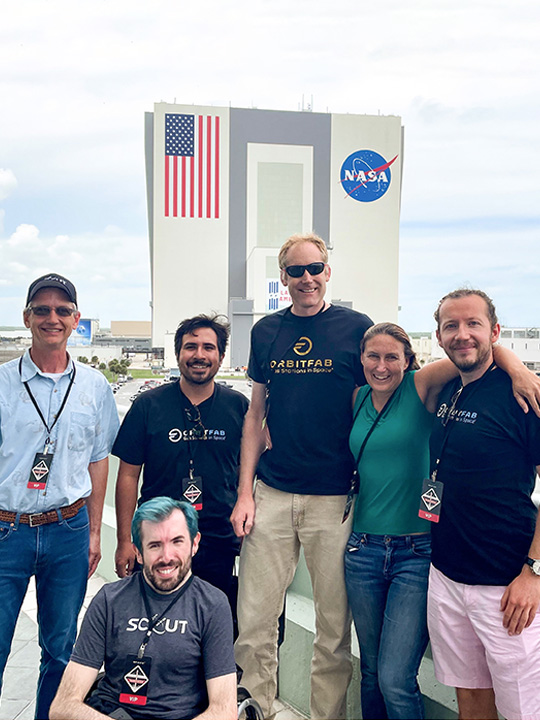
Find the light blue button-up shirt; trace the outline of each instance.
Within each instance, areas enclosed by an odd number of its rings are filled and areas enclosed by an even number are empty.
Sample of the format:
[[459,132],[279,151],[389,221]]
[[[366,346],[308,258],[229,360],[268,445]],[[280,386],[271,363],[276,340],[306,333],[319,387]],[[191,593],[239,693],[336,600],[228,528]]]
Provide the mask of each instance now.
[[[109,383],[99,371],[69,359],[67,367],[56,382],[41,371],[33,362],[28,351],[25,352],[19,372],[20,358],[0,365],[0,509],[24,513],[42,512],[70,505],[77,500],[90,495],[92,488],[88,465],[108,457],[119,426],[117,409]],[[49,427],[53,424],[70,383],[74,364],[76,368],[75,379],[66,404],[50,435],[49,451],[54,453],[46,489],[38,490],[27,487],[36,453],[43,453],[48,433],[23,383],[26,381]]]

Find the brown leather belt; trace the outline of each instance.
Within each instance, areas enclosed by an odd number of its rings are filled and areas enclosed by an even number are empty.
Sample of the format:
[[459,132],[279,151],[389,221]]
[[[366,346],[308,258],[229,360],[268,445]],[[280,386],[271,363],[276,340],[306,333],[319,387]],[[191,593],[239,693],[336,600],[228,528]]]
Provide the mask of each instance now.
[[[52,510],[44,513],[26,514],[19,515],[19,523],[27,524],[31,527],[35,527],[56,522],[58,522],[58,510]],[[73,518],[85,504],[85,499],[79,499],[70,505],[59,509],[59,511],[63,520]],[[11,523],[15,523],[17,515],[17,513],[3,510],[0,510],[0,521]]]

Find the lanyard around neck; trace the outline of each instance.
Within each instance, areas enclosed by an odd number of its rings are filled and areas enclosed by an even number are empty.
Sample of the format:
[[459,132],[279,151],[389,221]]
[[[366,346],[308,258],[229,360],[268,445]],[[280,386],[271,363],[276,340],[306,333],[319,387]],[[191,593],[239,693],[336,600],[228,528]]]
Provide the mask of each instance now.
[[[76,367],[74,363],[72,364],[73,369],[67,390],[60,407],[51,426],[49,427],[37,402],[31,390],[27,381],[23,381],[26,390],[49,436],[58,421],[63,410],[66,404],[73,385],[76,373]],[[19,371],[22,381],[22,356],[19,362]]]
[[[436,481],[438,472],[443,455],[447,445],[451,429],[455,425],[451,416],[458,410],[458,404],[463,392],[464,386],[462,383],[460,387],[453,395],[446,416],[446,423],[444,426],[444,434],[435,464],[431,477],[432,481]],[[493,362],[483,375],[475,383],[472,389],[468,394],[468,400],[482,383],[492,370],[496,367],[496,363]]]
[[145,637],[142,642],[138,651],[138,659],[143,658],[147,645],[151,637],[153,631],[163,619],[170,609],[175,605],[185,592],[193,580],[194,575],[191,575],[181,588],[177,590],[175,595],[165,608],[161,614],[151,617],[151,611],[146,586],[146,582],[142,577],[144,570],[141,570],[139,576],[140,589],[143,599],[148,621],[148,628]]
[[[365,436],[359,451],[356,457],[355,465],[355,469],[358,469],[358,466],[366,445],[375,428],[382,418],[386,415],[390,408],[392,402],[399,387],[399,385],[392,393],[390,397],[382,409],[377,415],[369,430]],[[372,391],[365,395],[355,413],[353,419],[353,423],[354,423],[367,399],[372,395]]]
[[[194,473],[194,463],[199,441],[208,439],[207,433],[207,429],[202,422],[202,416],[200,406],[209,399],[210,401],[208,411],[205,418],[206,422],[208,423],[212,414],[215,399],[218,392],[218,387],[215,383],[212,396],[203,401],[198,405],[194,405],[191,401],[182,391],[178,382],[180,397],[180,403],[182,408],[182,412],[184,428],[188,436],[193,427],[188,427],[188,419],[190,423],[194,422],[187,417],[187,411],[194,410],[199,413],[199,423],[204,429],[204,436],[187,440],[187,446],[189,461],[189,470],[190,478]],[[188,408],[184,403],[184,398],[189,404]]]

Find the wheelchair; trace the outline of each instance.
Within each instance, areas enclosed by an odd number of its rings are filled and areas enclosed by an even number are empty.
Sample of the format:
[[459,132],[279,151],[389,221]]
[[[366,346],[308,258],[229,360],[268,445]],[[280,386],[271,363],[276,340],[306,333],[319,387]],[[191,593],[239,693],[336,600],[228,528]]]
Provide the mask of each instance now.
[[245,688],[240,685],[237,688],[238,720],[264,720],[262,710],[259,704],[250,694]]
[[[264,720],[262,709],[256,700],[252,698],[248,690],[240,685],[237,685],[237,714],[238,720]],[[107,716],[116,720],[133,720],[129,712],[122,707],[118,707]],[[86,697],[86,701],[88,700],[98,685],[105,673],[102,670],[98,675],[92,687]]]

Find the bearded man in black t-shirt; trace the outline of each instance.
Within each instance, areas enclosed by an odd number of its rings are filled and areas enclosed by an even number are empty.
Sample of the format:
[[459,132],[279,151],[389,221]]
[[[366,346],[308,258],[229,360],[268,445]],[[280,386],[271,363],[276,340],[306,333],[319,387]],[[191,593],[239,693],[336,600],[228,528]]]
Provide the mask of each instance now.
[[313,587],[316,627],[311,677],[311,718],[345,718],[345,698],[351,674],[350,647],[350,622],[344,582],[343,555],[350,528],[350,519],[342,523],[354,463],[347,444],[351,422],[351,398],[355,387],[365,382],[360,361],[360,342],[371,321],[366,315],[325,302],[326,285],[331,273],[325,241],[313,234],[291,237],[279,251],[280,278],[291,294],[292,306],[261,319],[253,328],[248,372],[253,381],[252,401],[244,424],[238,499],[231,518],[237,536],[244,537],[240,560],[238,617],[240,634],[235,647],[236,661],[243,671],[242,683],[261,705],[265,718],[271,715],[276,689],[278,620],[282,610],[286,591],[291,582],[302,546]]
[[431,441],[431,488],[426,481],[425,492],[440,500],[440,519],[432,528],[432,561],[428,600],[428,619],[436,677],[440,682],[456,687],[460,718],[482,718],[497,720],[497,710],[506,718],[540,718],[540,524],[538,512],[531,498],[540,466],[540,424],[538,403],[532,399],[532,408],[525,414],[514,400],[510,378],[493,364],[493,346],[501,331],[491,299],[480,290],[460,289],[442,298],[435,316],[439,343],[459,370],[459,378],[442,389]]
[[181,374],[179,382],[169,383],[140,395],[126,415],[111,452],[121,459],[116,487],[117,547],[115,559],[117,576],[124,577],[133,571],[135,559],[130,532],[131,522],[137,503],[139,478],[142,470],[143,476],[139,504],[157,496],[166,496],[190,502],[198,512],[202,538],[199,550],[193,561],[193,573],[223,590],[228,596],[234,612],[237,597],[232,568],[240,546],[228,518],[236,500],[241,433],[248,402],[244,394],[217,384],[214,380],[223,360],[229,335],[229,325],[216,316],[199,315],[181,322],[175,336],[175,351]]

